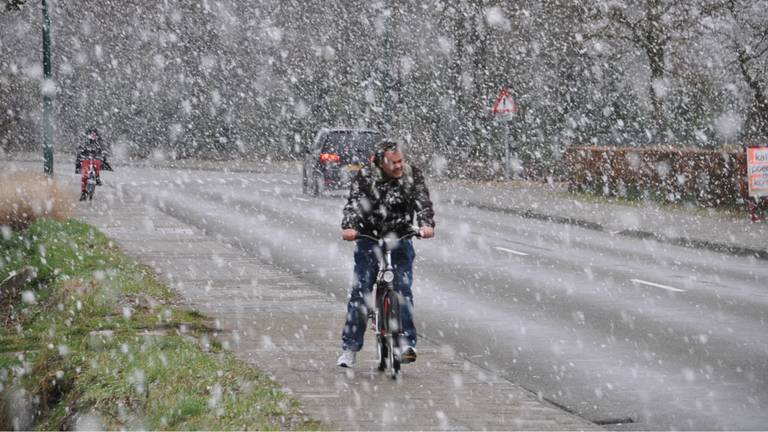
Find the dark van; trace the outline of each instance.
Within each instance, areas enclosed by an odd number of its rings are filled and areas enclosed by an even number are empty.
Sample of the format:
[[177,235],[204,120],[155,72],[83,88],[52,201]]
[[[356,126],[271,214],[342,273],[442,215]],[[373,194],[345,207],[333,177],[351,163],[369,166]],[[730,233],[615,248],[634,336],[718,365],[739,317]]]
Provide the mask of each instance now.
[[375,151],[375,145],[385,137],[380,132],[368,129],[357,129],[336,128],[332,129],[320,129],[314,141],[306,150],[302,172],[302,192],[309,195],[316,196],[325,190],[332,190],[348,187],[349,183],[352,178],[363,165],[369,163]]

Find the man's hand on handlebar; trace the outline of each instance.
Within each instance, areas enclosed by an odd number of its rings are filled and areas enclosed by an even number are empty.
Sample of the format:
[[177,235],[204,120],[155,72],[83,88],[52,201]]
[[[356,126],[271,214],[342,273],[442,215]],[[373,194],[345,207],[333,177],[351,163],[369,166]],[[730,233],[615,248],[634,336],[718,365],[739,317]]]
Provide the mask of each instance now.
[[343,229],[342,236],[343,240],[348,241],[353,241],[357,239],[358,235],[358,231],[354,229],[348,228],[350,229]]
[[425,239],[432,238],[434,235],[434,229],[428,226],[424,226],[419,229],[420,238]]

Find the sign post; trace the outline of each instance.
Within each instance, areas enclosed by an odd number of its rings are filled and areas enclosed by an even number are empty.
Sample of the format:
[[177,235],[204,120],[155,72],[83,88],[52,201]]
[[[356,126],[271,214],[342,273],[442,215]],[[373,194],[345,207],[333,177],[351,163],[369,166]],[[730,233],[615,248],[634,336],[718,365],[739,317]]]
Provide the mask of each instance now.
[[510,140],[509,124],[517,114],[518,108],[511,96],[505,88],[502,88],[492,109],[492,113],[497,121],[505,123],[503,138],[505,150],[505,159],[504,163],[506,178],[513,178],[512,161],[512,144]]

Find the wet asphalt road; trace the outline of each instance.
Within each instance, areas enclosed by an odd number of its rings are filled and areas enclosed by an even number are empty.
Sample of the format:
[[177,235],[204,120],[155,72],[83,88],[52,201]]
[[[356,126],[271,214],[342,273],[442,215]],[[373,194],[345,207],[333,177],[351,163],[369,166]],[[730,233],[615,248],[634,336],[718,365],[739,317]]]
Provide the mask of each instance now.
[[[417,242],[415,294],[417,325],[421,336],[451,347],[468,360],[491,369],[575,413],[613,429],[764,429],[768,423],[768,338],[766,319],[768,308],[768,266],[760,260],[686,248],[451,204],[464,200],[445,186],[435,186],[437,238]],[[108,176],[108,188],[118,188],[112,199],[142,199],[257,256],[288,269],[337,297],[341,308],[351,281],[352,245],[340,240],[340,222],[343,193],[314,198],[301,195],[298,173],[286,172],[267,174],[168,170],[124,167]]]

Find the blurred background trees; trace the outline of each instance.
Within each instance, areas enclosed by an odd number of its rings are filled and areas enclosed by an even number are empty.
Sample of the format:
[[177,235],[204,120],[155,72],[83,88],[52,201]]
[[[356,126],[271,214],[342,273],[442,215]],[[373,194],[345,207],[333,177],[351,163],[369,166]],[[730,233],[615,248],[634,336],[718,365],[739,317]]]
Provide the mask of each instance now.
[[[89,125],[99,126],[119,157],[187,157],[281,159],[301,157],[303,147],[323,125],[379,128],[409,142],[415,159],[441,173],[491,175],[502,167],[502,127],[489,114],[500,88],[508,88],[521,109],[509,128],[526,165],[543,174],[552,168],[567,145],[655,146],[662,145],[714,148],[768,135],[768,0],[622,0],[607,2],[453,0],[353,2],[338,0],[216,0],[147,2],[82,0],[77,2],[51,1],[54,77],[57,85],[55,146],[60,150],[73,149]],[[3,151],[37,151],[40,147],[41,19],[37,3],[5,0],[7,11],[0,13],[0,143]]]

